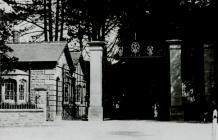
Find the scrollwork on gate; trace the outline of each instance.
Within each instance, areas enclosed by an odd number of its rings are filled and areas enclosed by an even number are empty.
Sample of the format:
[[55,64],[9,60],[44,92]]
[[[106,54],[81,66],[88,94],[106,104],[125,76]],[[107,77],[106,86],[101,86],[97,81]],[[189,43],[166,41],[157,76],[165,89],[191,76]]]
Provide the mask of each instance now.
[[138,42],[134,42],[131,44],[131,48],[132,56],[138,56],[140,51],[140,46]]
[[152,51],[154,51],[154,47],[150,45],[148,46],[147,47],[147,55],[149,56],[153,56],[154,52]]

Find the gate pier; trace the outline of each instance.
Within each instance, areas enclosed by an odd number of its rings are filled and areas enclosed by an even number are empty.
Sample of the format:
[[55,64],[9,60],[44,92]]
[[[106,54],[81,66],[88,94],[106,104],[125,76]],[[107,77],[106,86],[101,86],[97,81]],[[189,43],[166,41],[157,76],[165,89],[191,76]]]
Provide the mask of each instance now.
[[174,39],[176,40],[168,40],[167,42],[169,43],[170,59],[170,74],[171,96],[171,97],[170,116],[171,120],[183,120],[184,116],[184,113],[182,107],[182,83],[181,66],[181,40]]
[[103,121],[103,116],[102,97],[102,61],[103,49],[103,45],[106,44],[102,41],[94,41],[89,43],[90,48],[90,105],[88,111],[88,120],[91,121]]

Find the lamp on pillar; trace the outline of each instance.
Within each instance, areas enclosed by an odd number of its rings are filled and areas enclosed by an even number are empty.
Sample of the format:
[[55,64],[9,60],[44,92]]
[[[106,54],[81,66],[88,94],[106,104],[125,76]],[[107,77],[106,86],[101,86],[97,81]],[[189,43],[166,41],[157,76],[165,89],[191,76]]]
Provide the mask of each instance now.
[[90,104],[88,114],[88,120],[93,121],[103,121],[103,116],[102,97],[102,64],[103,46],[106,44],[102,41],[94,41],[89,43],[90,57]]

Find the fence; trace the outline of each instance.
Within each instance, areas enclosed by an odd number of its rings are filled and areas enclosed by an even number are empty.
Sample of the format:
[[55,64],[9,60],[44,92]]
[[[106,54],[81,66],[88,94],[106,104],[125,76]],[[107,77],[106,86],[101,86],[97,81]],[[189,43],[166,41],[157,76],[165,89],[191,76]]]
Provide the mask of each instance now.
[[[31,96],[29,100],[30,101],[24,102],[25,101],[21,102],[17,102],[14,100],[6,101],[8,100],[0,102],[0,109],[41,109],[41,107],[39,105],[39,96],[35,95],[33,96]],[[16,99],[15,97],[14,99]]]

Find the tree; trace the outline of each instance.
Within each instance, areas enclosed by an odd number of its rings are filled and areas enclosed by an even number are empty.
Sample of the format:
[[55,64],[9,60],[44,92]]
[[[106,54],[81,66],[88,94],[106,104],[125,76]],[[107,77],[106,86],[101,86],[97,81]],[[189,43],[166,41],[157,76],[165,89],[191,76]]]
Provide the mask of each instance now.
[[14,14],[12,13],[10,13],[14,10],[6,3],[4,1],[0,0],[0,101],[1,99],[1,86],[3,78],[1,76],[2,72],[5,71],[9,71],[13,69],[15,64],[16,64],[17,60],[17,58],[8,56],[8,52],[12,52],[13,50],[5,44],[8,38],[11,34],[11,30],[10,30],[12,26],[11,25],[12,20],[13,22]]
[[[52,17],[52,0],[49,0],[48,5],[48,14],[49,20],[48,18],[49,24],[49,40],[52,41],[53,41],[53,30]],[[45,20],[46,20],[46,19],[45,18]]]
[[46,9],[47,5],[46,0],[44,0],[43,7],[43,13],[44,19],[43,17],[44,21],[44,41],[48,41],[47,27],[47,13],[46,15],[47,11]]
[[[119,26],[120,10],[117,9],[113,7],[114,5],[113,6],[114,1],[102,0],[93,0],[95,1],[87,0],[79,0],[73,1],[67,0],[64,2],[68,3],[65,9],[65,20],[66,24],[68,27],[68,35],[70,36],[70,40],[77,39],[80,45],[80,50],[82,50],[85,48],[84,43],[84,41],[87,42],[98,40],[106,41],[105,40],[105,39],[109,34],[109,33],[115,29]],[[114,43],[111,43],[112,45],[107,45],[110,44],[108,41],[104,48],[104,54],[106,55],[108,54],[108,50],[113,50],[111,49],[110,49]]]
[[16,27],[17,26],[21,27],[20,33],[21,37],[24,36],[28,36],[32,37],[32,42],[39,41],[54,41],[63,40],[63,30],[65,29],[64,24],[62,18],[62,16],[64,16],[62,8],[61,3],[64,0],[56,0],[58,1],[50,0],[28,0],[23,2],[15,0],[7,0],[7,2],[11,4],[18,16],[16,17],[17,23]]
[[60,13],[59,15],[60,11],[60,0],[57,0],[56,13],[56,17],[55,30],[55,41],[58,41],[59,25],[59,21]]
[[[148,40],[157,36],[164,39],[175,38],[187,38],[187,31],[200,32],[203,30],[207,32],[207,28],[202,28],[206,23],[208,28],[215,26],[216,21],[213,26],[208,25],[204,19],[208,18],[208,15],[215,15],[212,9],[214,9],[215,1],[211,0],[169,0],[165,1],[155,0],[137,0],[133,1],[115,0],[77,0],[73,1],[69,0],[28,0],[30,3],[20,3],[15,0],[6,0],[11,3],[18,14],[19,20],[26,21],[32,25],[21,30],[23,35],[35,32],[34,36],[36,41],[40,37],[44,37],[44,41],[56,41],[64,39],[64,31],[68,30],[69,39],[78,39],[80,44],[80,48],[83,49],[83,44],[84,40],[105,40],[105,38],[114,28],[120,28],[119,35],[120,38],[125,31],[133,37],[135,32],[139,32],[143,28],[146,33],[144,33],[144,37],[148,39]],[[40,30],[32,31],[34,28],[40,28]],[[201,36],[197,32],[194,36]],[[199,18],[202,14],[204,18]],[[199,26],[202,30],[198,30]],[[125,41],[120,40],[125,44]],[[155,33],[157,30],[159,33]]]
[[12,0],[6,0],[6,2],[10,4],[14,10],[17,16],[15,17],[15,21],[14,25],[19,27],[19,33],[21,37],[24,36],[29,36],[30,39],[31,37],[33,41],[37,40],[43,36],[44,34],[44,29],[43,20],[44,16],[43,12],[45,12],[43,6],[43,1],[41,0],[28,0],[24,1]]
[[1,51],[0,58],[0,69],[1,69],[0,73],[5,70],[12,70],[15,63],[16,63],[17,59],[18,58],[12,57],[11,58],[8,54],[8,52],[12,52],[13,50],[9,47],[6,44],[7,41],[9,36],[11,35],[11,29],[14,16],[14,14],[12,13],[5,12],[5,10],[0,8],[0,53]]

